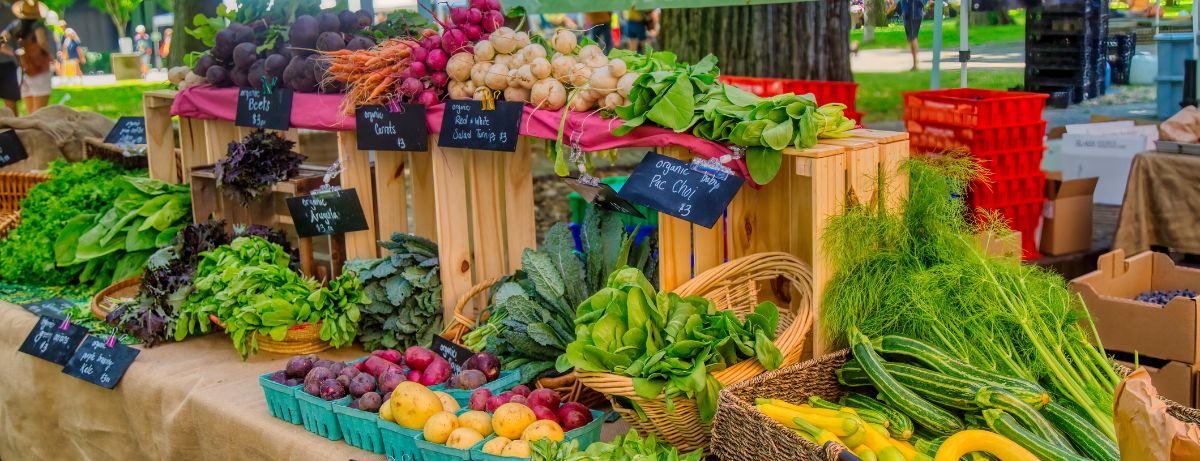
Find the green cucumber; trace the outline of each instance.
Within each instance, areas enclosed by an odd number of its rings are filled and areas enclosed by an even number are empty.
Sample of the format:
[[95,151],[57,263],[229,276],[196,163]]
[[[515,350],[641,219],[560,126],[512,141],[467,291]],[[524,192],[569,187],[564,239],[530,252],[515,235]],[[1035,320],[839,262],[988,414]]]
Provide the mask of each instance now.
[[924,454],[928,456],[934,457],[940,447],[948,438],[948,436],[941,436],[936,438],[926,439],[918,439],[914,446],[918,453]]
[[1033,434],[1067,452],[1076,453],[1070,441],[1036,410],[1012,394],[1003,389],[991,387],[984,387],[978,392],[977,401],[982,408],[1002,410],[1011,415]]
[[843,396],[840,400],[841,404],[858,410],[865,409],[872,410],[883,415],[889,422],[887,427],[889,435],[896,440],[906,441],[912,437],[914,430],[912,421],[904,414],[878,400],[863,394],[855,393],[850,393]]
[[1039,409],[1049,401],[1049,395],[1046,390],[1036,383],[1019,377],[1009,376],[979,368],[957,359],[937,348],[917,340],[900,336],[888,335],[877,341],[877,350],[884,355],[897,355],[914,359],[931,369],[953,377],[965,379],[1004,389],[1012,393],[1025,402]]
[[1047,441],[1021,426],[1011,414],[999,409],[988,409],[983,412],[984,418],[991,429],[997,433],[1011,440],[1029,451],[1040,459],[1047,461],[1088,461],[1084,458],[1075,453],[1065,450],[1053,443]]
[[980,413],[972,412],[966,412],[963,416],[967,429],[974,429],[989,430],[989,426]]
[[[912,390],[920,396],[932,402],[946,407],[964,410],[974,410],[979,408],[976,397],[982,384],[954,377],[908,364],[888,362],[883,362],[883,369],[895,378],[899,383]],[[857,384],[861,382],[866,375],[865,371],[858,362],[847,362],[839,371],[839,379],[844,380],[843,385],[852,386],[846,382]]]
[[1088,421],[1070,408],[1052,401],[1040,410],[1043,415],[1061,431],[1071,439],[1076,448],[1083,454],[1096,461],[1117,461],[1121,458],[1116,444]]
[[850,359],[841,367],[835,371],[839,381],[843,385],[849,387],[865,387],[872,386],[870,379],[863,370],[860,364],[856,360]]
[[963,430],[963,423],[955,415],[929,402],[901,384],[885,370],[882,359],[875,353],[868,338],[856,330],[851,333],[851,351],[869,377],[875,388],[885,395],[894,407],[908,415],[917,424],[922,425],[941,435],[948,435]]

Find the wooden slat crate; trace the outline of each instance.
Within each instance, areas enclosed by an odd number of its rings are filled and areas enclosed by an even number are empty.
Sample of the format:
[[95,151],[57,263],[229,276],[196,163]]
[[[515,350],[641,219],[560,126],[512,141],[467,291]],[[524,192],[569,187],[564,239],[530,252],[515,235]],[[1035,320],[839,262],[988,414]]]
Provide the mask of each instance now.
[[[825,255],[837,249],[823,249],[821,240],[828,218],[839,213],[850,203],[869,203],[882,198],[890,208],[898,206],[907,194],[907,178],[898,173],[900,165],[909,155],[907,133],[855,129],[851,138],[821,141],[815,148],[802,150],[786,149],[780,172],[773,181],[760,189],[744,186],[733,199],[722,218],[710,230],[664,214],[659,215],[660,274],[662,289],[673,289],[700,273],[724,262],[754,253],[769,251],[784,251],[797,256],[811,266],[814,279],[814,312],[818,312],[825,285],[834,272]],[[825,352],[819,326],[814,326],[814,354],[819,355]],[[664,149],[665,154],[687,160],[691,155],[683,149]],[[878,197],[878,182],[882,179],[888,184],[886,197]]]

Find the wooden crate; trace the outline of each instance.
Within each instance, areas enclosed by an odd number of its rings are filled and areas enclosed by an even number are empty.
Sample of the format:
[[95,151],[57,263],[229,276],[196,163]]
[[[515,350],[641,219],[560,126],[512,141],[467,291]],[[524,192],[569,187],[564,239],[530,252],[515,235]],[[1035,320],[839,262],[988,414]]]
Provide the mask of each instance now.
[[[734,198],[722,218],[710,229],[659,213],[660,274],[662,289],[674,289],[695,275],[729,260],[763,251],[784,251],[797,256],[811,266],[814,279],[814,312],[818,313],[825,286],[835,270],[827,261],[828,250],[822,247],[821,240],[828,218],[840,213],[849,203],[867,203],[882,198],[890,208],[898,206],[907,194],[907,178],[898,173],[900,165],[909,155],[907,133],[862,130],[854,130],[851,138],[821,141],[816,147],[804,150],[786,149],[781,170],[773,181],[760,189],[744,186]],[[814,355],[826,353],[819,325],[814,325]],[[691,159],[686,150],[669,148],[663,153],[682,159]],[[887,197],[878,197],[880,179],[887,182]]]

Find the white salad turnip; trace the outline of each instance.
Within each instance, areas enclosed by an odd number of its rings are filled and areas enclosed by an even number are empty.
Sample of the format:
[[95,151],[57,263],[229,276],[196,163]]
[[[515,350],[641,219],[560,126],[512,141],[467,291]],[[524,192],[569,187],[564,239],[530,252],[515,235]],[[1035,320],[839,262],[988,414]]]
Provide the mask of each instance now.
[[519,44],[517,40],[515,31],[507,27],[501,27],[491,34],[489,39],[498,54],[509,54],[518,48]]
[[627,72],[618,79],[617,86],[617,93],[623,97],[628,97],[632,89],[634,83],[640,75],[635,72]]
[[504,90],[504,100],[518,102],[529,102],[530,96],[530,90],[523,88],[514,86],[510,86]]
[[533,85],[530,94],[530,102],[537,107],[552,110],[557,110],[563,107],[566,102],[566,90],[562,83],[554,79],[547,78],[540,80]]
[[609,73],[614,77],[619,78],[625,75],[627,71],[627,64],[621,59],[613,59],[608,62]]
[[502,90],[508,87],[508,68],[501,64],[497,63],[492,65],[487,72],[484,79],[486,86],[494,90]]
[[553,48],[560,53],[567,55],[572,54],[578,42],[578,41],[574,33],[568,30],[562,29],[557,29],[554,33],[550,41]]
[[577,62],[574,57],[559,54],[555,56],[551,62],[551,75],[558,80],[564,81],[569,80],[571,72]]
[[532,76],[535,80],[540,80],[548,77],[551,75],[552,69],[551,63],[543,57],[539,57],[532,60],[528,65],[528,67]]
[[485,62],[493,60],[496,53],[492,44],[489,40],[481,40],[483,41],[476,42],[474,46],[474,58],[476,62]]
[[453,54],[449,60],[446,67],[446,71],[450,78],[456,81],[461,82],[469,80],[472,67],[475,61],[473,55],[469,53],[460,53]]

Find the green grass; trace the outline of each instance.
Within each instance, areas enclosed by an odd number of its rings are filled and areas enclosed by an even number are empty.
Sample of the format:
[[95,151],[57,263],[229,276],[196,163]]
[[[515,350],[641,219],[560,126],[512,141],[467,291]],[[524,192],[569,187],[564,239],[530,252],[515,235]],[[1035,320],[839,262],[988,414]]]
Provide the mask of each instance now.
[[167,88],[167,83],[156,83],[130,82],[111,85],[93,86],[67,86],[54,88],[52,92],[50,102],[54,104],[60,103],[78,110],[93,111],[115,119],[121,116],[143,116],[142,92]]
[[[855,73],[854,78],[859,85],[856,103],[857,111],[865,113],[868,127],[872,122],[899,120],[903,117],[902,93],[907,91],[928,90],[932,72],[926,70],[921,71],[893,73]],[[994,89],[1003,90],[1022,84],[1024,80],[1023,69],[992,71],[973,71],[968,73],[968,85],[973,88]],[[941,76],[941,88],[957,88],[959,85],[960,71],[942,71]]]
[[[1024,10],[1015,10],[1010,13],[1016,23],[1009,25],[991,25],[971,26],[968,30],[968,43],[974,45],[1024,41],[1025,23]],[[902,24],[897,22],[881,28],[875,28],[875,40],[867,44],[862,43],[863,29],[852,30],[850,34],[851,41],[860,43],[859,49],[874,49],[907,48],[907,41]],[[943,49],[956,49],[959,38],[959,18],[946,18],[943,23]],[[922,23],[918,36],[919,47],[927,49],[932,46],[934,24],[932,20],[927,20]]]

